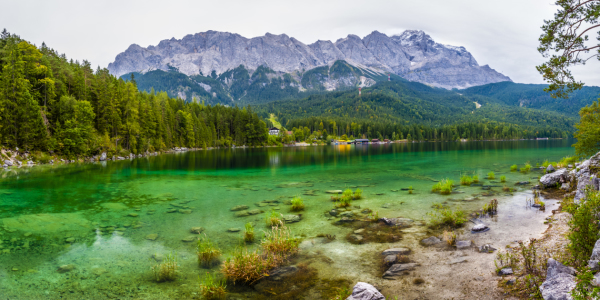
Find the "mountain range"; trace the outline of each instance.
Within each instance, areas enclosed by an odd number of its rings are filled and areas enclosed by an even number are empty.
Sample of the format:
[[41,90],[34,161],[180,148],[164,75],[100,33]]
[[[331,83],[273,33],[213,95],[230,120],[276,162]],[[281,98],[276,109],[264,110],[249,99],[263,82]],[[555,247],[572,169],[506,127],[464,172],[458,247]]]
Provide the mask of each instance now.
[[[321,40],[308,45],[284,34],[276,35],[268,33],[264,36],[247,38],[235,33],[210,31],[188,35],[179,40],[174,38],[161,41],[155,46],[144,47],[134,44],[118,55],[108,68],[113,75],[122,76],[130,74],[145,75],[153,71],[174,72],[186,75],[189,80],[193,77],[218,79],[222,84],[222,89],[228,92],[228,96],[222,95],[222,100],[209,102],[221,102],[227,97],[231,102],[240,100],[244,93],[237,99],[230,90],[238,79],[235,75],[248,79],[248,86],[252,85],[255,72],[261,67],[268,72],[262,84],[271,84],[274,78],[281,81],[281,89],[289,87],[300,92],[330,91],[362,86],[369,86],[392,75],[431,86],[449,89],[475,86],[512,80],[486,65],[480,66],[472,55],[464,47],[444,45],[436,42],[425,32],[418,30],[408,30],[399,35],[388,36],[375,30],[363,38],[353,35],[349,35],[334,42]],[[192,79],[195,84],[170,87],[172,95],[202,98],[202,92],[189,92],[201,89],[214,97],[218,97],[213,90],[215,86]],[[159,72],[150,77],[163,77],[164,73]],[[344,70],[331,70],[342,65]],[[246,70],[240,72],[240,67]]]

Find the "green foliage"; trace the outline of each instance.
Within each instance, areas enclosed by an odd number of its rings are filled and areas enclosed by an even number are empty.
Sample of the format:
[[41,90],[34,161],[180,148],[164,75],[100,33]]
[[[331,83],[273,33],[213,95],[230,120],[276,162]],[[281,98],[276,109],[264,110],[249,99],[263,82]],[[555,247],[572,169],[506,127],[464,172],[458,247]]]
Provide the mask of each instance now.
[[152,270],[154,274],[156,282],[174,281],[177,276],[177,271],[179,266],[177,262],[177,256],[172,253],[168,253],[162,261],[162,262],[154,266],[152,266]]
[[505,181],[506,183],[506,176],[502,175],[500,177],[500,182],[504,183]]
[[460,227],[467,221],[467,216],[465,212],[460,210],[455,211],[445,208],[440,205],[440,206],[435,207],[433,212],[426,213],[430,218],[430,226],[435,227],[448,226],[453,228]]
[[408,189],[409,194],[413,194],[413,187],[411,186],[409,186]]
[[595,286],[591,283],[594,281],[594,274],[589,268],[585,267],[577,273],[577,283],[575,288],[570,293],[574,300],[600,299],[600,287]]
[[576,153],[579,157],[584,157],[593,155],[599,151],[600,151],[600,99],[597,102],[585,107],[580,110],[580,122],[576,125],[577,131],[575,134],[577,141],[574,145]]
[[292,207],[291,205],[291,210],[294,211],[299,211],[304,210],[305,206],[303,200],[299,197],[295,196],[291,201]]
[[465,185],[469,186],[470,185],[474,182],[473,181],[472,177],[471,177],[467,175],[462,175],[460,179],[460,181],[461,185]]
[[329,299],[332,300],[345,300],[352,295],[352,289],[347,288],[349,287],[343,286],[345,287],[340,287],[336,289],[336,292],[333,298]]
[[[550,57],[546,62],[536,68],[551,85],[545,90],[553,93],[553,97],[567,98],[569,92],[582,88],[583,82],[576,82],[569,69],[573,66],[583,64],[589,59],[593,58],[600,53],[600,42],[589,42],[587,31],[599,35],[595,38],[600,39],[600,33],[593,31],[599,18],[600,4],[596,1],[558,0],[554,3],[559,7],[553,20],[545,20],[542,27],[543,33],[539,38],[540,44],[538,51],[545,57]],[[587,55],[591,49],[596,54]]]
[[362,190],[359,188],[358,187],[354,193],[353,198],[354,200],[358,200],[362,199]]
[[254,231],[254,226],[250,222],[245,224],[244,239],[245,242],[253,242],[255,238]]
[[266,214],[265,217],[265,222],[268,227],[278,226],[278,225],[282,224],[282,215],[276,211],[274,210],[270,211],[272,212]]
[[222,300],[226,298],[226,284],[224,279],[218,280],[212,275],[207,272],[206,278],[200,285],[200,292],[205,299],[210,300]]
[[210,241],[206,235],[202,239],[198,239],[197,244],[197,251],[198,261],[199,265],[206,268],[210,268],[217,260],[220,255],[221,257],[221,252],[212,241]]
[[513,172],[518,170],[518,166],[515,164],[516,165],[512,165],[510,168],[510,171]]
[[565,168],[570,164],[573,164],[578,161],[577,157],[573,156],[567,156],[565,157],[564,157],[557,163],[554,164],[558,166],[558,167]]
[[594,192],[588,189],[586,199],[579,204],[572,204],[566,207],[567,211],[573,215],[569,223],[570,230],[568,234],[569,243],[567,247],[572,257],[572,264],[578,267],[582,267],[586,265],[592,253],[595,243],[600,237],[598,226],[599,220],[598,216],[600,212],[600,192]]
[[491,180],[495,179],[495,173],[492,171],[487,174],[488,176],[487,178]]
[[479,176],[476,174],[472,176],[473,183],[479,183]]
[[526,173],[530,172],[531,168],[531,165],[528,163],[527,162],[523,168],[520,168],[520,172],[522,173]]

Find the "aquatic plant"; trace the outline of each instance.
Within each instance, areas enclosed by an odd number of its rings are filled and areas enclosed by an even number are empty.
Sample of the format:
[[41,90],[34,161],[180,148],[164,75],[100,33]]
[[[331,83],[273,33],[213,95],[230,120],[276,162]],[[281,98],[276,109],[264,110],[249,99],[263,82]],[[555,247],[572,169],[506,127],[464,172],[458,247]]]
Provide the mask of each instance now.
[[207,275],[204,281],[200,285],[200,292],[205,299],[212,300],[221,300],[226,298],[226,284],[224,279],[216,280],[214,276],[207,272]]
[[347,189],[342,193],[342,197],[352,197],[353,193],[352,190],[348,188],[349,189]]
[[457,234],[452,231],[447,231],[445,229],[442,235],[442,240],[446,242],[449,246],[454,246],[457,238]]
[[460,179],[460,180],[461,185],[467,185],[467,186],[472,184],[473,183],[473,179],[470,176],[466,175],[462,175]]
[[502,175],[501,177],[500,175],[500,180],[502,183],[506,182],[506,176]]
[[244,239],[245,242],[253,242],[255,237],[254,232],[254,226],[250,222],[245,224]]
[[563,158],[557,163],[555,163],[556,166],[561,168],[565,168],[566,167],[570,164],[573,164],[578,161],[576,156],[567,156]]
[[344,208],[342,207],[347,207],[351,206],[352,199],[351,195],[350,197],[346,196],[344,196],[339,199],[339,204],[338,202],[337,207]]
[[373,215],[373,213],[369,213],[367,217],[367,219],[371,222],[376,222],[380,219],[378,213],[379,212],[375,212]]
[[520,169],[520,172],[523,173],[528,173],[531,169],[531,165],[528,163],[526,163],[524,167]]
[[261,246],[265,251],[280,259],[285,259],[293,254],[297,253],[300,240],[296,238],[291,237],[291,231],[284,225],[272,227],[271,232],[265,232],[265,239],[262,241]]
[[513,164],[510,168],[510,171],[517,171],[518,167],[516,164],[514,166]]
[[495,179],[495,173],[492,171],[491,171],[486,175],[488,175],[488,179],[493,180],[491,179]]
[[493,215],[497,213],[497,209],[498,203],[497,199],[492,199],[489,204],[485,204],[482,211],[483,214],[488,214]]
[[197,248],[198,264],[203,267],[209,268],[216,262],[218,258],[221,254],[221,252],[205,234],[204,238],[198,239],[197,244]]
[[441,187],[440,194],[447,195],[447,194],[451,194],[453,187],[453,181],[448,179],[444,179],[446,180],[442,180],[442,185]]
[[362,199],[362,190],[359,189],[361,188],[357,188],[355,192],[354,193],[354,200],[357,200]]
[[331,299],[332,300],[345,300],[351,296],[352,294],[352,289],[347,288],[349,287],[343,286],[345,287],[340,287],[336,288],[336,291],[334,295]]
[[158,282],[173,281],[176,279],[178,266],[177,261],[177,256],[172,253],[168,253],[162,261],[162,262],[154,266],[152,266],[152,270],[154,274],[155,280]]
[[473,178],[473,183],[479,183],[479,177],[476,173],[474,176],[473,174],[472,180]]
[[274,210],[271,211],[271,212],[265,215],[265,219],[266,225],[270,227],[275,226],[276,226],[283,223],[282,219],[282,215]]
[[453,227],[459,227],[467,221],[466,214],[464,211],[458,210],[454,211],[447,208],[435,208],[433,212],[426,213],[430,218],[430,225],[433,227],[439,227],[443,225]]
[[409,194],[413,194],[413,187],[411,186],[408,187],[408,192]]
[[421,278],[416,278],[413,280],[413,284],[418,285],[425,283],[425,280]]
[[269,274],[267,273],[272,269],[278,266],[278,264],[273,256],[264,255],[259,251],[250,251],[240,248],[234,252],[233,256],[229,258],[222,264],[221,271],[224,275],[226,279],[234,283],[239,282],[249,284],[253,283]]
[[494,262],[496,269],[496,275],[502,269],[508,267],[515,269],[518,262],[518,259],[513,253],[509,252],[503,252],[499,251],[496,256],[496,258]]
[[299,211],[304,210],[305,206],[303,200],[299,197],[295,196],[291,201],[292,206],[291,207],[291,211]]
[[505,185],[504,185],[502,189],[504,192],[508,192],[512,189],[510,188]]
[[439,182],[438,182],[433,186],[431,191],[434,192],[439,192],[441,189],[442,185],[441,181]]

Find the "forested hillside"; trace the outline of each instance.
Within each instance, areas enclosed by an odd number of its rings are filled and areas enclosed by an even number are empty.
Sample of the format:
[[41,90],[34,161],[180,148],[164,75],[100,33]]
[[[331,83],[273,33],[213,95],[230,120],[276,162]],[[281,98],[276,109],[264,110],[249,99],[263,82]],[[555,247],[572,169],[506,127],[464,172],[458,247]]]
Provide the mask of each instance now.
[[43,44],[38,47],[4,30],[0,38],[0,139],[2,146],[31,151],[50,151],[72,157],[96,154],[106,150],[109,154],[136,153],[165,149],[177,146],[188,147],[226,146],[232,143],[250,145],[263,145],[267,140],[266,124],[255,113],[245,108],[205,105],[201,103],[190,103],[179,99],[168,97],[167,93],[139,92],[134,80],[128,82],[110,75],[107,69],[92,70],[89,62],[74,61]]
[[384,82],[363,90],[360,97],[357,90],[316,95],[294,101],[281,101],[255,106],[255,110],[264,118],[273,113],[283,125],[289,128],[304,126],[317,131],[321,123],[326,131],[338,135],[377,137],[389,138],[406,137],[410,132],[412,138],[422,140],[442,139],[454,140],[458,138],[479,139],[529,138],[540,137],[566,137],[573,131],[576,118],[554,112],[516,107],[500,104],[496,100],[481,96],[476,99],[486,102],[478,109],[473,98],[450,91],[429,87],[420,83],[392,81]]

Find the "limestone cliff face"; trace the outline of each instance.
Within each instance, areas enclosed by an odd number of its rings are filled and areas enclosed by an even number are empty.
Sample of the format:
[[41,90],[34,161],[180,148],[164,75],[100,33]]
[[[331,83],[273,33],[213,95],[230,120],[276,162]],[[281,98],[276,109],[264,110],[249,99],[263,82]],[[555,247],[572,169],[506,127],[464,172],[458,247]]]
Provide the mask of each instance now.
[[109,64],[108,68],[112,74],[119,76],[132,72],[146,72],[159,69],[168,70],[170,65],[186,75],[202,74],[206,77],[214,71],[218,75],[242,65],[249,70],[254,70],[261,66],[265,66],[277,72],[288,73],[302,73],[320,66],[332,66],[337,60],[343,60],[356,67],[373,70],[381,73],[390,72],[410,80],[445,88],[461,88],[503,81],[510,81],[510,78],[499,73],[487,66],[479,66],[477,62],[465,48],[439,44],[423,31],[408,30],[400,35],[390,36],[375,31],[363,38],[353,35],[338,40],[334,43],[330,41],[320,41],[307,45],[285,34],[277,35],[269,34],[249,39],[237,34],[225,32],[209,31],[185,36],[182,40],[173,39],[161,41],[158,45],[144,48],[134,44],[117,56],[114,62]]

